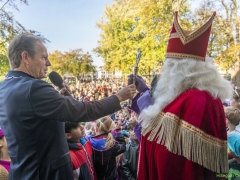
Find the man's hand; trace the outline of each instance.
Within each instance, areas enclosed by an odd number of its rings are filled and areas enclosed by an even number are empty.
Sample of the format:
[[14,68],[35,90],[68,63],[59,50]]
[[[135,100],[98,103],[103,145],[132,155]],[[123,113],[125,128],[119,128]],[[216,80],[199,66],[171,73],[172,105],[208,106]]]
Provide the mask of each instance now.
[[[141,76],[135,76],[135,80],[136,80],[135,84],[138,92],[140,92],[140,93],[144,91],[147,87],[146,83],[144,81]],[[132,74],[128,76],[128,85],[132,84],[133,83],[133,79],[134,75]]]
[[69,86],[65,85],[65,88],[60,89],[59,93],[62,95],[65,95],[63,94],[67,91],[69,91],[70,94],[72,94],[71,90],[70,90]]
[[65,91],[66,93],[66,88],[63,88],[58,92],[62,95],[64,95]]
[[118,98],[120,102],[124,101],[128,99],[131,99],[134,95],[136,91],[136,86],[132,84],[132,85],[127,86],[118,91],[118,93],[116,95]]

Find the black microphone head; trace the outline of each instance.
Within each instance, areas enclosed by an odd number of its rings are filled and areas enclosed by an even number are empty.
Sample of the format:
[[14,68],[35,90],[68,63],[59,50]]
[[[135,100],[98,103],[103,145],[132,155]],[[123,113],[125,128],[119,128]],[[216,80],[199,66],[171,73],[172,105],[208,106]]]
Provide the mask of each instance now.
[[57,72],[53,71],[49,74],[49,77],[51,81],[55,86],[62,87],[63,81],[62,77],[61,77]]

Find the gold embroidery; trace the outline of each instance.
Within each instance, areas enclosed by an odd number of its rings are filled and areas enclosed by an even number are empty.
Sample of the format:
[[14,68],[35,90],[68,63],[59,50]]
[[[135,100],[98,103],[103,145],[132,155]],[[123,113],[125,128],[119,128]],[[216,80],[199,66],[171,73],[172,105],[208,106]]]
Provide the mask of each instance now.
[[166,52],[166,57],[169,58],[175,58],[179,59],[188,58],[192,58],[198,60],[205,61],[205,58],[200,56],[189,54],[178,53],[168,52],[167,54]]
[[173,33],[171,34],[169,39],[178,38],[179,38],[179,37],[178,33]]
[[206,133],[200,129],[181,119],[175,115],[171,113],[165,113],[161,112],[150,124],[146,129],[142,129],[142,135],[144,136],[150,132],[148,139],[150,141],[156,141],[156,143],[163,145],[171,152],[178,155],[183,156],[188,159],[203,166],[208,169],[218,173],[228,173],[227,145],[227,141],[212,136]]
[[180,39],[183,44],[184,45],[192,41],[198,37],[206,31],[212,24],[212,22],[216,14],[216,12],[214,12],[210,18],[206,21],[204,25],[203,24],[200,28],[193,30],[195,31],[187,31],[182,29],[178,21],[178,13],[177,10],[174,14],[174,25],[176,30],[179,35]]

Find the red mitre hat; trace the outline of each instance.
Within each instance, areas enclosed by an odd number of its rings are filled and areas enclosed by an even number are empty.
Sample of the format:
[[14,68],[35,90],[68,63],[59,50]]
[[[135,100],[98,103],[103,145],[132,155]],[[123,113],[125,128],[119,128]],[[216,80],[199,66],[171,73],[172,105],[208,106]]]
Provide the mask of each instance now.
[[214,12],[210,18],[199,28],[193,31],[187,31],[182,29],[178,21],[178,14],[177,10],[174,14],[174,21],[172,29],[168,43],[168,45],[166,57],[169,58],[175,58],[179,59],[186,58],[192,58],[198,60],[205,61],[209,38],[210,36],[212,23],[214,18],[216,14],[216,12]]

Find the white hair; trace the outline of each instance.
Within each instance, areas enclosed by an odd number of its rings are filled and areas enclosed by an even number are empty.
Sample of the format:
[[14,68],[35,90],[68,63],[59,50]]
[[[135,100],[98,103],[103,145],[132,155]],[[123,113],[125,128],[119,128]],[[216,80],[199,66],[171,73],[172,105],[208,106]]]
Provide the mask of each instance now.
[[146,128],[153,119],[170,103],[178,96],[182,93],[188,89],[195,88],[208,92],[215,98],[220,98],[222,101],[232,96],[232,89],[229,81],[225,80],[219,73],[217,69],[213,63],[212,59],[207,58],[205,62],[189,58],[183,59],[179,59],[167,58],[164,63],[161,76],[158,80],[156,88],[153,95],[154,100],[154,104],[143,110],[140,115],[140,119],[142,123],[142,127]]

